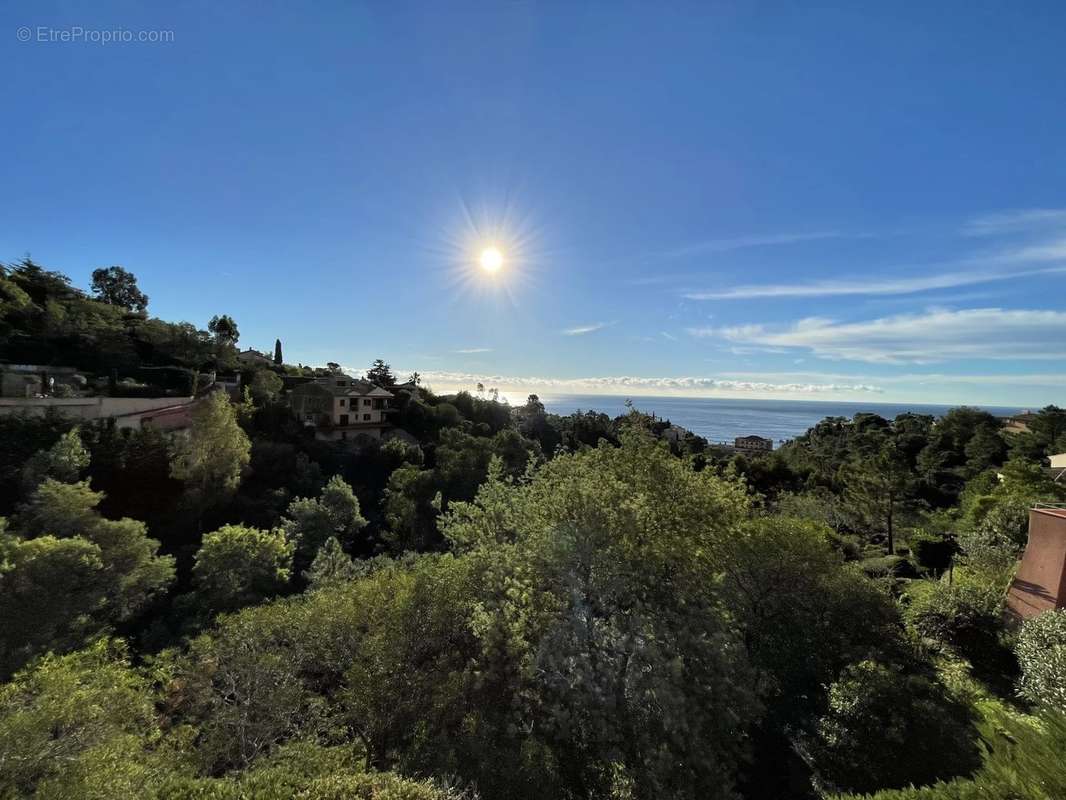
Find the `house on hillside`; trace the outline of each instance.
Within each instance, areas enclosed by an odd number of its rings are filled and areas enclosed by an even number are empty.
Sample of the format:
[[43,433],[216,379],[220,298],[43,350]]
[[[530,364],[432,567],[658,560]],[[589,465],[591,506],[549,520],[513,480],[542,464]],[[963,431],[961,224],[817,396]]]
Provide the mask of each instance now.
[[69,389],[72,395],[85,387],[86,380],[74,367],[2,363],[0,367],[0,397],[27,398],[51,395],[61,388]]
[[40,417],[50,413],[58,414],[78,423],[105,420],[120,429],[139,429],[143,427],[154,427],[170,431],[187,429],[191,424],[191,412],[197,401],[195,397],[153,397],[149,398],[94,396],[69,398],[52,397],[0,398],[0,416],[13,415]]
[[367,381],[338,373],[295,386],[289,396],[293,412],[304,425],[315,430],[315,438],[327,441],[352,440],[360,436],[368,436],[378,440],[389,426],[387,418],[393,394]]
[[274,363],[272,358],[265,354],[253,349],[247,349],[237,354],[237,359],[240,364],[244,366],[266,366]]
[[1066,604],[1066,506],[1059,504],[1038,504],[1030,510],[1028,543],[1007,597],[1007,613],[1016,620],[1025,620],[1046,611],[1063,608]]
[[755,435],[735,437],[734,444],[734,448],[739,451],[760,452],[768,452],[773,450],[773,440]]
[[1066,453],[1049,455],[1050,465],[1048,469],[1050,475],[1053,481],[1066,483]]
[[1024,410],[1018,414],[1008,417],[1004,417],[1000,418],[1005,433],[1026,433],[1030,431],[1029,424],[1039,416],[1028,410]]

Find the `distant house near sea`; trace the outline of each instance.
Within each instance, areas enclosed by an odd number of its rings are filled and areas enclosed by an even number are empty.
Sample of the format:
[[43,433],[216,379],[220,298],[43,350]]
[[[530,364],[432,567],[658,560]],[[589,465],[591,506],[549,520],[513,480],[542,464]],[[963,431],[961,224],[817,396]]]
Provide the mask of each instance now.
[[1049,610],[1059,609],[1066,606],[1066,508],[1060,504],[1038,504],[1030,510],[1028,543],[1007,597],[1007,613],[1016,620],[1024,620]]
[[1049,458],[1050,464],[1049,469],[1052,479],[1056,482],[1063,482],[1066,475],[1066,453],[1050,455]]
[[736,450],[745,451],[768,452],[773,450],[773,440],[755,435],[749,435],[734,438],[734,447]]
[[1039,416],[1028,410],[1024,410],[1018,414],[1007,417],[1000,418],[1002,423],[1004,432],[1009,433],[1027,433],[1030,431],[1029,424]]
[[353,440],[363,435],[380,440],[384,431],[390,427],[387,417],[394,394],[365,380],[338,373],[295,386],[289,394],[293,414],[306,426],[313,428],[317,439],[328,441]]

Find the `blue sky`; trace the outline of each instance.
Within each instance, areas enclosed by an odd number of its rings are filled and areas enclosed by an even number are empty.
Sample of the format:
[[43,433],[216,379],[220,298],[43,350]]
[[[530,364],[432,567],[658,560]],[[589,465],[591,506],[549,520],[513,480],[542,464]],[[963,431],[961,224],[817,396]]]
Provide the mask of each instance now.
[[[120,263],[137,274],[157,316],[203,324],[215,313],[230,313],[240,324],[242,345],[268,349],[280,335],[289,361],[363,366],[379,355],[403,370],[420,370],[439,389],[485,381],[509,391],[679,394],[1027,405],[1066,401],[1066,47],[1066,6],[1060,3],[700,4],[461,3],[173,3],[6,3],[0,14],[5,124],[0,131],[0,260],[32,258],[85,284],[93,267]],[[478,254],[488,245],[501,249],[505,266],[493,277],[477,268]],[[87,41],[165,31],[166,42]]]

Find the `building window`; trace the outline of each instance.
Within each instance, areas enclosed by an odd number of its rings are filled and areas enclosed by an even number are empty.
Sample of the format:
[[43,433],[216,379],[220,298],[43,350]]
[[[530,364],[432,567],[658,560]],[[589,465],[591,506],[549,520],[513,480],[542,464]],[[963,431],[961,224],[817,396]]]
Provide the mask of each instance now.
[[364,414],[363,416],[363,420],[366,421],[370,421],[371,419],[371,415],[369,414]]
[[339,417],[339,425],[344,426],[349,425],[349,414],[341,414]]
[[363,405],[366,406],[370,406],[371,404],[371,400],[369,399],[364,399],[363,401]]
[[344,407],[346,402],[344,398],[341,398],[339,401],[339,405],[342,407]]
[[347,386],[346,385],[346,381],[336,381],[336,386],[341,387]]

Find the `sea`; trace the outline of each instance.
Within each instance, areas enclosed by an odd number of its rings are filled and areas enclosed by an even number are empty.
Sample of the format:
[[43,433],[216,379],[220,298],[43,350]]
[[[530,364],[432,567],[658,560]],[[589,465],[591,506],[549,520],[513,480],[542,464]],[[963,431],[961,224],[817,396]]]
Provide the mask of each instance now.
[[[915,404],[890,404],[886,403],[671,397],[559,394],[555,395],[539,395],[548,412],[565,415],[578,411],[594,410],[613,417],[626,413],[626,400],[631,399],[635,408],[669,421],[713,442],[732,442],[735,437],[746,435],[758,435],[781,443],[801,435],[824,418],[832,416],[851,417],[860,412],[872,412],[890,420],[906,412],[940,416],[954,406]],[[1019,407],[980,407],[998,416],[1017,414]]]

